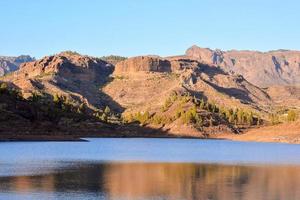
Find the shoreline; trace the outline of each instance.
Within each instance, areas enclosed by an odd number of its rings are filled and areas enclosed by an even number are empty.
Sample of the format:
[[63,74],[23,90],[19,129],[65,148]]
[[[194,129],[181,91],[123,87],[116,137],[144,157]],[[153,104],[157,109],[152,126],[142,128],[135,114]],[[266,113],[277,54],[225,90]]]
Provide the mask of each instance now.
[[97,139],[106,138],[114,138],[123,139],[121,138],[127,139],[132,138],[132,139],[136,138],[151,139],[186,139],[213,140],[221,140],[241,142],[248,142],[267,143],[296,144],[300,144],[300,143],[289,141],[276,140],[276,138],[271,138],[263,140],[255,139],[247,139],[244,134],[235,135],[225,134],[221,134],[217,135],[216,133],[216,135],[208,137],[204,137],[182,136],[177,136],[173,135],[167,136],[164,135],[160,136],[147,136],[149,137],[141,136],[109,136],[105,135],[101,136],[89,135],[80,136],[76,137],[72,136],[56,136],[42,135],[36,136],[32,135],[12,137],[6,137],[0,136],[0,143],[5,142],[88,142],[88,138],[93,138]]
[[39,130],[32,133],[29,132],[25,134],[21,132],[16,132],[12,133],[8,131],[4,133],[0,133],[0,142],[10,142],[41,141],[60,141],[64,142],[71,141],[75,141],[82,142],[87,141],[83,138],[164,138],[168,139],[172,138],[183,139],[211,139],[226,140],[246,142],[280,143],[295,144],[300,144],[300,120],[299,122],[282,124],[271,126],[267,126],[249,129],[240,134],[224,133],[215,133],[204,135],[199,132],[199,134],[194,132],[194,133],[188,131],[183,133],[179,132],[175,133],[166,132],[152,129],[151,131],[143,131],[136,128],[114,130],[108,129],[99,131],[95,131],[87,132],[83,130],[81,131],[77,130],[76,132],[68,131],[58,131],[54,133],[56,134],[51,133],[45,134],[39,134]]

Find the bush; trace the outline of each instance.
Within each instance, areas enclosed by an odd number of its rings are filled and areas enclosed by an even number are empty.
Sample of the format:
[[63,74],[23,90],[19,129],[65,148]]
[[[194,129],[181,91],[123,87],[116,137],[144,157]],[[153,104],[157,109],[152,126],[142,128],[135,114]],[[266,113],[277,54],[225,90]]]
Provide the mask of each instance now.
[[36,103],[41,101],[42,97],[41,95],[36,92],[33,92],[31,97],[28,99],[31,100],[31,101]]
[[150,113],[147,111],[143,113],[139,112],[135,115],[135,120],[139,122],[143,125],[147,123],[150,119]]
[[275,125],[280,123],[279,116],[278,115],[273,113],[274,114],[270,114],[269,117],[270,120],[272,125]]
[[77,109],[77,113],[79,113],[84,114],[86,111],[86,107],[85,103],[81,103]]
[[297,119],[297,114],[295,110],[289,110],[288,113],[287,117],[287,121],[292,122],[292,121],[296,121]]
[[108,115],[111,113],[111,108],[110,110],[109,106],[106,106],[104,110],[104,113]]
[[3,94],[8,92],[8,87],[7,83],[1,83],[0,86],[0,94]]

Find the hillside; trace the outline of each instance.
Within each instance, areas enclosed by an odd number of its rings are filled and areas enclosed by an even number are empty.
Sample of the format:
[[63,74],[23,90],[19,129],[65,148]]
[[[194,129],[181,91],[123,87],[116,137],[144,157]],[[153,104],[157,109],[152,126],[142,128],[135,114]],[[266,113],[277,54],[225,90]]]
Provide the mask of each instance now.
[[239,51],[235,50],[227,51],[217,50],[213,50],[206,48],[201,48],[197,46],[193,46],[186,51],[187,56],[198,60],[201,62],[213,65],[219,66],[223,69],[227,71],[232,71],[239,74],[243,75],[247,80],[256,85],[261,87],[278,86],[300,85],[300,52],[298,51],[281,50],[265,52],[251,51]]
[[[68,51],[51,56],[47,56],[37,61],[22,64],[18,70],[0,79],[16,90],[21,92],[25,102],[37,95],[42,97],[44,103],[51,105],[59,99],[74,110],[77,117],[78,109],[84,108],[84,113],[79,112],[88,122],[83,120],[78,123],[69,117],[67,126],[61,129],[68,133],[78,127],[74,133],[81,135],[140,137],[208,137],[213,138],[226,134],[230,135],[240,133],[250,128],[258,127],[262,124],[267,124],[284,120],[287,112],[291,109],[295,109],[298,101],[298,91],[296,87],[276,86],[289,88],[289,93],[281,93],[289,96],[290,105],[285,102],[283,96],[278,94],[278,90],[270,88],[261,88],[251,83],[241,75],[213,64],[208,64],[200,60],[185,56],[177,56],[164,58],[157,56],[141,56],[120,60],[114,65],[101,59],[82,55]],[[21,132],[22,128],[18,125],[16,129],[10,129],[10,122],[4,122],[2,126],[2,132]],[[39,129],[28,129],[28,132],[43,132],[43,127],[47,130],[42,124]],[[55,123],[64,124],[65,116]],[[50,119],[46,119],[47,123],[53,124]],[[23,127],[32,127],[29,123]],[[17,109],[9,112],[17,113]],[[44,121],[39,118],[34,121]],[[68,111],[62,110],[63,115]],[[57,132],[64,133],[57,128]],[[275,113],[279,112],[280,118]]]
[[[155,127],[175,133],[192,132],[196,134],[206,134],[222,132],[238,132],[231,124],[238,123],[248,126],[250,124],[243,122],[237,122],[237,118],[230,116],[226,112],[234,112],[238,108],[246,115],[250,114],[252,123],[257,122],[258,118],[254,113],[259,110],[262,115],[267,112],[268,106],[271,101],[269,97],[264,91],[245,80],[242,76],[238,76],[227,73],[221,69],[216,67],[203,64],[195,60],[187,59],[182,57],[164,58],[149,56],[142,56],[128,59],[116,65],[113,75],[114,79],[102,89],[102,90],[125,109],[124,115],[133,118],[140,113],[149,113],[145,120],[142,114],[137,118],[142,118],[143,123],[149,124]],[[186,124],[186,115],[190,115],[188,121]],[[200,106],[202,100],[206,106]],[[218,108],[213,109],[214,105]],[[200,124],[196,125],[200,120]]]
[[3,81],[11,83],[21,90],[25,98],[29,96],[34,92],[41,94],[46,94],[50,96],[58,95],[62,95],[75,104],[85,103],[90,108],[96,109],[97,108],[105,107],[101,102],[111,102],[109,98],[102,94],[99,89],[107,80],[108,76],[113,70],[113,66],[100,59],[86,56],[83,56],[73,52],[63,52],[59,54],[51,56],[47,56],[34,62],[26,63],[21,65],[19,70],[3,78]]
[[26,55],[21,55],[23,56],[14,57],[4,56],[0,56],[0,76],[2,76],[8,73],[18,70],[20,65],[23,63],[28,62],[34,61],[35,59],[31,57]]

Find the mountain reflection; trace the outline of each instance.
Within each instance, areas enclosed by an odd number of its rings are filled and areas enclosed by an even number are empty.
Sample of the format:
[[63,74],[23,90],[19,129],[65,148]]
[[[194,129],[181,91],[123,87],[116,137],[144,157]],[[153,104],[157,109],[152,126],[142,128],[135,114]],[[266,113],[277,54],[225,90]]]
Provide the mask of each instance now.
[[93,193],[102,194],[108,199],[153,199],[157,198],[162,199],[205,199],[228,200],[237,199],[241,200],[278,199],[300,199],[300,167],[292,166],[236,166],[204,164],[190,164],[142,163],[114,163],[92,164],[79,163],[75,166],[55,169],[50,173],[40,175],[24,176],[0,177],[0,192],[26,193],[35,192],[66,192]]

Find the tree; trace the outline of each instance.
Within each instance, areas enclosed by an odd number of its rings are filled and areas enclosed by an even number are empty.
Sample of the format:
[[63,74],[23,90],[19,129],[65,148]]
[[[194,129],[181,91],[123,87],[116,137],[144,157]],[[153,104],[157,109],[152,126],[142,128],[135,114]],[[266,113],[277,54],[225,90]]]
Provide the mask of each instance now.
[[108,115],[111,113],[111,108],[110,110],[109,106],[106,106],[104,110],[104,113]]
[[86,109],[85,103],[81,103],[78,108],[77,111],[79,113],[85,113]]
[[42,96],[36,92],[33,92],[31,97],[31,101],[36,103],[40,101],[42,98]]
[[205,103],[203,99],[201,99],[200,104],[200,109],[203,109],[201,110],[205,109]]
[[1,83],[0,86],[0,94],[2,94],[8,91],[8,85],[5,83]]
[[262,117],[258,116],[257,121],[257,126],[260,126],[261,124],[261,118]]
[[246,117],[248,125],[251,126],[252,125],[254,120],[253,121],[254,116],[253,118],[253,114],[251,111],[249,114],[248,113]]
[[237,112],[237,120],[239,124],[243,124],[244,122],[244,111],[242,109],[238,109]]
[[287,119],[289,122],[296,121],[297,117],[297,113],[293,110],[289,110],[288,112]]
[[269,117],[272,124],[273,125],[279,124],[280,123],[279,118],[280,117],[276,114],[274,113],[269,116]]

